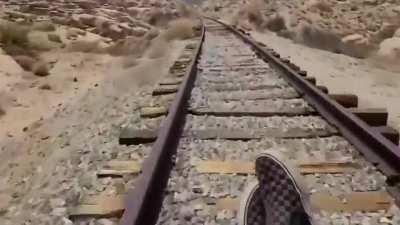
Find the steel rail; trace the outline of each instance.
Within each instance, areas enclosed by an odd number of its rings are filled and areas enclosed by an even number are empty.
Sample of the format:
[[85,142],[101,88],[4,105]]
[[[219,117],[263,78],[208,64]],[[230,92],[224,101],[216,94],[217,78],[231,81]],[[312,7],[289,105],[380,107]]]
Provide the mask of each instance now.
[[207,17],[207,18],[216,22],[224,26],[251,46],[258,54],[262,58],[272,64],[281,71],[283,78],[291,84],[302,96],[309,104],[315,108],[320,115],[339,130],[341,134],[363,154],[372,163],[388,177],[388,183],[393,184],[399,182],[400,176],[400,148],[391,142],[381,134],[373,129],[367,124],[328,96],[316,87],[308,82],[293,69],[279,58],[269,52],[261,46],[249,36],[235,29],[235,28],[216,19]]
[[150,154],[143,164],[142,168],[142,172],[133,190],[129,191],[125,200],[125,210],[120,222],[121,225],[147,225],[156,223],[160,209],[161,209],[164,190],[166,186],[173,163],[173,156],[176,151],[184,122],[184,117],[187,109],[186,105],[190,96],[197,72],[197,60],[200,55],[205,33],[205,28],[202,21],[201,39],[195,51],[195,56],[189,66],[175,99],[169,109],[168,115],[159,131],[157,139],[153,146]]

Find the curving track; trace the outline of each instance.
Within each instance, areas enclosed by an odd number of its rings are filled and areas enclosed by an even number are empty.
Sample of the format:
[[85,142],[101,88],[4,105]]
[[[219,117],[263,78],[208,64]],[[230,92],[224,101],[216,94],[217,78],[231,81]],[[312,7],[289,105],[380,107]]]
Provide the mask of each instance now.
[[336,103],[299,75],[296,67],[286,61],[282,62],[276,53],[268,52],[241,33],[212,20],[205,20],[205,34],[203,42],[198,51],[198,60],[193,60],[166,118],[159,129],[157,139],[142,168],[142,174],[135,187],[128,195],[126,209],[121,221],[121,225],[158,224],[238,224],[236,219],[240,196],[247,184],[255,180],[253,172],[253,163],[257,154],[267,151],[279,151],[295,162],[310,187],[314,203],[323,210],[315,216],[324,224],[368,224],[400,224],[400,210],[393,203],[398,200],[399,149],[368,125]]

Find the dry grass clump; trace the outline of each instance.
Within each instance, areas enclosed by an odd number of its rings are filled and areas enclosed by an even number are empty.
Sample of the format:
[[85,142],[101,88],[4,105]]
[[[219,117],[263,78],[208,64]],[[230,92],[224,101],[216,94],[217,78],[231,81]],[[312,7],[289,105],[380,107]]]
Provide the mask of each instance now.
[[145,38],[130,37],[123,40],[119,40],[118,42],[111,46],[105,48],[104,51],[111,55],[115,56],[128,55],[136,57],[139,57],[143,55],[143,54],[150,44],[150,40],[148,40]]
[[43,85],[39,86],[39,89],[44,90],[51,90],[52,88],[50,85],[46,83],[47,84],[41,84]]
[[318,29],[309,25],[305,25],[301,28],[300,32],[300,36],[298,37],[298,41],[303,43],[308,46],[337,53],[341,53],[341,40],[336,34]]
[[275,15],[271,17],[266,21],[265,26],[268,30],[270,30],[274,32],[282,31],[287,29],[285,22],[285,20],[282,16],[278,15]]
[[40,22],[33,25],[33,30],[41,31],[46,32],[55,31],[56,29],[55,25],[52,23],[48,21],[43,21],[45,22]]
[[35,75],[43,77],[44,76],[48,76],[49,74],[49,68],[47,64],[48,63],[42,62],[44,61],[40,61],[33,65],[32,71]]
[[194,36],[194,28],[196,24],[193,20],[186,18],[182,18],[170,22],[169,25],[168,29],[165,33],[164,36],[167,41],[176,40],[182,40],[190,38]]
[[262,6],[262,2],[261,2],[258,0],[253,0],[249,2],[249,3],[246,7],[247,16],[250,23],[254,24],[257,27],[263,26],[262,25],[264,21],[264,18],[261,12]]
[[52,34],[48,34],[48,40],[49,40],[53,42],[60,43],[62,43],[62,41],[59,35],[57,34],[50,33]]
[[29,31],[30,31],[28,27],[11,22],[3,21],[1,22],[0,23],[0,41],[3,46],[2,46],[6,53],[12,56],[17,55],[22,55],[27,53],[28,52],[29,42],[28,35]]
[[6,113],[5,109],[1,107],[3,106],[0,105],[0,117],[4,116]]
[[154,59],[163,57],[166,53],[168,50],[168,45],[167,41],[161,38],[157,38],[159,39],[154,40],[151,45],[146,54],[148,58]]
[[78,41],[71,42],[69,46],[67,48],[68,51],[75,52],[94,53],[100,53],[101,51],[99,40],[76,40]]
[[13,57],[16,62],[25,70],[27,71],[31,71],[36,61],[33,57],[24,55],[18,55]]

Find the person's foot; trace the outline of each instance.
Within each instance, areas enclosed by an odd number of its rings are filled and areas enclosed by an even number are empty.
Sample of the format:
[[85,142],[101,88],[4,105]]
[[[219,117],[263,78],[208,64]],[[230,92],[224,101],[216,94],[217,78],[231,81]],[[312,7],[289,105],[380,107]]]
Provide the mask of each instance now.
[[310,204],[308,192],[305,189],[300,180],[300,175],[294,167],[285,158],[278,154],[267,153],[269,154],[263,154],[257,157],[255,166],[258,182],[250,184],[246,190],[243,197],[239,214],[239,224],[244,225],[312,225],[310,215]]

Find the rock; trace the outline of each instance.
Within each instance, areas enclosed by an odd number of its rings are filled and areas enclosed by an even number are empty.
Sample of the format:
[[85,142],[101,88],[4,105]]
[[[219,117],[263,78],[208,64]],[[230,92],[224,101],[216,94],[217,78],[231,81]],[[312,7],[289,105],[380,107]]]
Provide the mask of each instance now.
[[147,33],[148,30],[144,28],[140,27],[135,27],[131,29],[131,35],[138,37],[142,37],[143,36]]
[[78,14],[78,19],[80,23],[87,26],[91,26],[94,27],[96,23],[95,24],[96,17],[92,15],[86,14],[80,14],[79,16]]
[[316,9],[325,12],[331,12],[333,11],[331,5],[327,2],[323,0],[312,0],[308,2],[308,8],[311,9]]
[[394,12],[400,14],[400,6],[396,6],[391,10]]
[[383,23],[380,30],[375,34],[374,39],[377,43],[378,43],[385,39],[393,37],[395,33],[398,28],[399,27],[395,25],[390,23]]
[[114,40],[117,40],[122,38],[125,37],[123,30],[116,24],[113,24],[113,25],[106,27],[101,31],[101,35],[103,35],[107,37],[109,37]]
[[393,60],[399,60],[400,58],[400,37],[393,37],[395,38],[390,38],[385,40],[380,44],[379,49],[377,53],[378,56],[386,59]]
[[80,7],[84,9],[92,9],[98,7],[99,7],[99,3],[95,2],[97,1],[89,0],[74,0],[75,5],[76,4]]
[[51,199],[50,201],[50,205],[53,209],[54,208],[65,206],[66,203],[64,199],[58,198],[54,198],[56,199]]
[[398,29],[397,29],[393,36],[394,37],[400,37],[400,28]]
[[378,1],[376,0],[365,0],[362,2],[366,5],[370,5],[374,6],[378,4]]
[[48,34],[48,39],[53,42],[60,43],[62,43],[62,41],[59,35],[57,34]]
[[35,75],[43,77],[44,76],[48,76],[49,74],[49,69],[47,63],[43,62],[44,61],[40,61],[35,64],[34,65],[32,69],[32,71]]
[[137,7],[131,7],[127,8],[127,13],[131,16],[135,18],[137,18],[140,14],[142,11],[142,9]]
[[67,209],[64,207],[57,207],[59,208],[54,208],[50,214],[53,216],[65,216],[67,212]]

